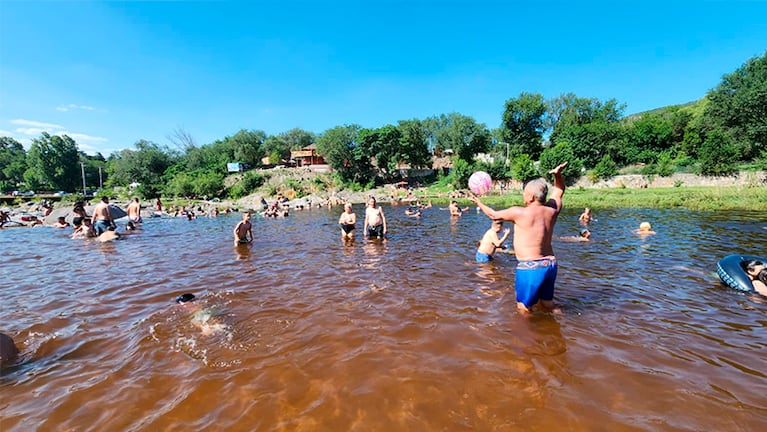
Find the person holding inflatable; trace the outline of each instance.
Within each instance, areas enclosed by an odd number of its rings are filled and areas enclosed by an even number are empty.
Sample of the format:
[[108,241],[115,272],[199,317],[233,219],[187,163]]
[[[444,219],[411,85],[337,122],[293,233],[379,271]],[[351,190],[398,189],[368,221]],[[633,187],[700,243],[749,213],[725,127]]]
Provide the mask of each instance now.
[[762,295],[767,296],[767,267],[763,262],[756,260],[749,260],[742,263],[742,267],[751,280],[755,291]]
[[482,203],[476,195],[469,198],[491,219],[509,221],[515,224],[513,245],[518,261],[515,282],[516,297],[518,309],[523,312],[529,312],[539,301],[545,309],[552,310],[554,306],[553,300],[555,283],[557,272],[557,261],[552,248],[552,238],[555,224],[562,209],[562,199],[565,189],[565,182],[561,171],[569,164],[565,162],[548,172],[554,175],[555,183],[551,197],[547,201],[548,185],[544,179],[532,180],[525,185],[523,191],[524,207],[513,206],[506,209],[497,211]]

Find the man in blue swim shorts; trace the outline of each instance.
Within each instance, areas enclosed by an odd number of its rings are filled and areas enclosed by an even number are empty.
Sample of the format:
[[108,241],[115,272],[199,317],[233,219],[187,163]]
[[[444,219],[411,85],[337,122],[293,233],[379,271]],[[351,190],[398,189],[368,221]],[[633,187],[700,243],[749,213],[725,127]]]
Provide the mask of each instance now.
[[554,307],[553,298],[555,281],[557,273],[557,263],[551,243],[555,224],[562,207],[562,199],[565,189],[565,183],[561,171],[567,166],[566,162],[549,171],[554,177],[555,183],[551,196],[548,200],[548,185],[544,179],[536,179],[525,184],[523,191],[524,207],[515,206],[497,211],[484,204],[475,196],[469,197],[490,219],[509,221],[515,224],[513,244],[519,263],[517,267],[515,284],[517,305],[520,311],[529,312],[538,302],[549,311]]
[[475,257],[476,262],[481,263],[486,263],[492,261],[493,256],[497,249],[502,249],[503,242],[506,240],[510,233],[510,229],[505,230],[503,235],[500,239],[497,234],[501,232],[503,225],[503,221],[499,220],[495,220],[479,242]]

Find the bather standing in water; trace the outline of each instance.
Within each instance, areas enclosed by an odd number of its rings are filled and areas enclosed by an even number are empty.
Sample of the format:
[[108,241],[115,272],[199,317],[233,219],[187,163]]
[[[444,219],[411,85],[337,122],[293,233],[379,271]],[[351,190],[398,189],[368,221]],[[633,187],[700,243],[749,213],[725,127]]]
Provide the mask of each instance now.
[[341,214],[338,222],[341,226],[341,232],[343,240],[352,240],[354,237],[354,233],[356,222],[356,215],[353,211],[352,204],[348,202],[344,205],[344,212]]
[[497,211],[482,203],[478,197],[473,195],[469,198],[491,219],[509,221],[515,224],[513,243],[514,249],[519,262],[516,269],[515,285],[518,309],[523,312],[529,312],[539,301],[545,309],[553,310],[554,306],[553,300],[555,283],[558,267],[551,243],[555,224],[562,209],[562,199],[566,185],[561,171],[569,164],[565,162],[548,172],[554,175],[555,183],[551,198],[547,200],[548,186],[544,179],[538,179],[528,182],[523,189],[524,207],[515,206]]

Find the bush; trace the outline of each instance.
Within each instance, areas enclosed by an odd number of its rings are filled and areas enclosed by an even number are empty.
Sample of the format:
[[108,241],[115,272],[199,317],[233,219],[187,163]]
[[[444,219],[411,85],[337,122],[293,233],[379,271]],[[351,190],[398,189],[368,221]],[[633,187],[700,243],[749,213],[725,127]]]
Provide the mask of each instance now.
[[659,176],[666,177],[671,176],[674,172],[674,167],[673,160],[669,152],[662,152],[658,157],[656,172]]
[[582,162],[574,156],[573,151],[567,142],[562,142],[554,147],[544,150],[541,156],[539,170],[542,175],[564,162],[568,162],[568,166],[562,171],[566,184],[571,185],[580,178],[583,166]]
[[526,154],[521,154],[513,159],[512,164],[512,178],[524,182],[530,180],[539,176],[534,163],[530,157]]
[[701,150],[699,154],[699,164],[698,173],[704,175],[721,176],[730,175],[737,172],[737,167],[734,162],[737,159],[738,153],[737,149],[732,140],[728,135],[719,129],[714,129],[709,133],[701,146]]
[[590,174],[590,178],[603,179],[607,180],[613,177],[618,174],[618,169],[617,165],[609,155],[605,154],[602,158],[596,165]]

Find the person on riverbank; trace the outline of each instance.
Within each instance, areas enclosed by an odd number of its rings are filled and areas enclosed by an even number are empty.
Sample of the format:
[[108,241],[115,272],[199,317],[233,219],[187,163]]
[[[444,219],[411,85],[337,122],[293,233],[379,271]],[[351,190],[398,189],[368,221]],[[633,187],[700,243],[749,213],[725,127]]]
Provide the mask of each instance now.
[[565,162],[548,172],[554,175],[555,182],[551,197],[547,201],[548,185],[544,179],[532,180],[525,185],[523,191],[524,207],[513,206],[506,209],[497,211],[482,203],[477,196],[471,194],[470,198],[490,219],[508,221],[515,224],[513,243],[514,249],[519,262],[516,269],[515,287],[518,310],[528,313],[539,301],[543,307],[549,310],[553,309],[554,287],[558,268],[552,245],[553,230],[562,208],[562,199],[566,185],[561,171],[569,164]]
[[364,228],[363,226],[364,235],[372,239],[377,238],[384,239],[387,233],[387,225],[385,216],[381,207],[377,205],[375,197],[371,196],[368,201],[368,206],[365,211]]
[[252,226],[250,221],[251,219],[251,215],[248,211],[242,214],[242,220],[236,225],[233,231],[234,237],[234,243],[235,245],[251,243],[253,241]]
[[106,231],[115,228],[115,224],[109,208],[109,200],[106,196],[102,196],[99,203],[94,207],[91,221],[94,229],[97,235],[101,235]]
[[340,224],[341,228],[342,240],[350,240],[354,238],[354,234],[356,223],[356,215],[353,211],[353,208],[351,203],[348,202],[344,204],[344,212],[341,213],[338,223]]
[[491,261],[496,250],[503,248],[503,243],[508,237],[510,233],[510,229],[504,230],[503,236],[499,238],[498,235],[503,228],[503,220],[493,220],[490,228],[485,233],[479,242],[477,252],[476,250],[475,258],[478,263],[485,263]]
[[128,206],[126,210],[129,220],[135,223],[141,223],[142,219],[140,214],[141,206],[138,198],[134,198]]

